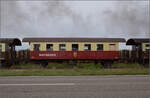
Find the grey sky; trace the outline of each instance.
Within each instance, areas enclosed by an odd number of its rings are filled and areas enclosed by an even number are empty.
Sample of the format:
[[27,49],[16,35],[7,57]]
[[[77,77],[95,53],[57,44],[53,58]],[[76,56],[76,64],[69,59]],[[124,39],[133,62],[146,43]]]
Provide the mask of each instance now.
[[148,37],[150,36],[149,27],[150,22],[149,17],[149,1],[1,1],[1,37],[17,37],[21,38],[26,37],[123,37],[127,39],[127,38],[136,37]]

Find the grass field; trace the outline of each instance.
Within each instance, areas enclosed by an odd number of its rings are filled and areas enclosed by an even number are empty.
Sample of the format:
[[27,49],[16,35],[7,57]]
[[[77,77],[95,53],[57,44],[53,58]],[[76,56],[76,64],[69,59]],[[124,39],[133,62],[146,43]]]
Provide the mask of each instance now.
[[0,76],[78,76],[83,75],[81,76],[86,75],[148,75],[149,73],[149,69],[145,68],[139,69],[80,69],[74,68],[76,69],[18,69],[20,70],[16,69],[6,69],[0,70]]
[[77,65],[72,67],[72,65],[66,64],[60,64],[52,63],[47,66],[47,68],[42,68],[42,67],[35,64],[27,63],[29,64],[24,64],[14,65],[9,69],[0,69],[0,76],[69,76],[92,75],[146,75],[150,74],[150,70],[149,68],[145,68],[142,66],[136,63],[132,64],[117,63],[113,64],[113,68],[111,69],[102,69],[101,64],[98,64],[96,65],[92,63],[81,64],[77,64]]
[[136,63],[132,64],[117,63],[113,64],[113,68],[111,69],[102,69],[101,64],[98,64],[96,65],[92,63],[82,64],[77,64],[76,66],[72,67],[70,67],[70,65],[63,63],[65,64],[60,64],[52,63],[47,66],[47,68],[42,68],[42,67],[35,64],[28,63],[28,64],[13,65],[10,69],[1,69],[0,72],[0,76],[72,76],[89,75],[146,75],[150,74],[150,70],[149,68],[145,68],[142,66]]
[[[102,66],[99,62],[99,64],[89,63],[82,63],[75,65],[73,65],[65,63],[49,63],[49,65],[45,68],[50,69],[68,69],[72,68],[76,67],[74,68],[85,69],[99,69],[100,68],[101,70]],[[28,63],[26,64],[20,64],[14,65],[10,68],[13,69],[41,69],[41,66],[37,65],[39,64]],[[137,63],[115,63],[111,66],[114,68],[145,68]]]

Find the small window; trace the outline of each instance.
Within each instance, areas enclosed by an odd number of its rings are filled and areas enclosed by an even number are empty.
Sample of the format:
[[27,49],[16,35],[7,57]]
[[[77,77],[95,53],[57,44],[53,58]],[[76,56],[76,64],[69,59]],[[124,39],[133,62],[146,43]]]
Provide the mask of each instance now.
[[103,51],[103,44],[97,44],[97,50],[99,51]]
[[39,51],[40,49],[40,44],[34,44],[34,51]]
[[0,52],[2,52],[2,45],[0,45]]
[[60,52],[61,51],[65,51],[66,49],[66,45],[64,44],[60,44],[59,47]]
[[46,46],[46,50],[52,51],[53,49],[53,44],[47,44]]
[[91,49],[91,44],[85,44],[84,47],[85,52],[86,51],[90,51]]
[[146,45],[146,51],[150,51],[150,45]]
[[72,51],[78,51],[78,44],[72,44]]

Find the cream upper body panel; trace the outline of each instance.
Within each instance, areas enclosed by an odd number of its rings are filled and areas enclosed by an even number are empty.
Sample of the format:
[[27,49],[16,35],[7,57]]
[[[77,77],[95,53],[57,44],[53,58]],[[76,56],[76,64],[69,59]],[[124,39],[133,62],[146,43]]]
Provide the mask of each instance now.
[[4,43],[0,43],[1,52],[5,52],[6,50],[6,44]]
[[150,43],[142,43],[142,51],[146,51],[146,48],[149,48],[145,46],[150,46]]
[[66,51],[72,51],[72,44],[78,44],[79,48],[78,46],[78,51],[84,51],[84,45],[86,44],[90,44],[91,46],[91,51],[97,51],[97,44],[103,44],[103,51],[110,51],[111,48],[109,47],[113,45],[113,49],[115,49],[112,51],[118,51],[119,45],[118,47],[119,43],[117,42],[30,42],[30,50],[33,51],[34,49],[34,44],[40,44],[40,51],[46,51],[46,45],[49,44],[53,44],[53,51],[59,51],[59,44],[65,44],[66,46]]

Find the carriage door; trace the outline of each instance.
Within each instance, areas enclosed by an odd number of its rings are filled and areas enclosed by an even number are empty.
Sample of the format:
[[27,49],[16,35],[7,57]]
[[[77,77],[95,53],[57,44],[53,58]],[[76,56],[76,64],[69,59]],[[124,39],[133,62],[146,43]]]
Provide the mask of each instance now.
[[14,59],[15,61],[16,57],[15,45],[11,45],[10,47],[11,47],[10,53],[11,51],[11,57],[13,61]]
[[114,44],[109,44],[109,51],[116,51],[116,45]]

